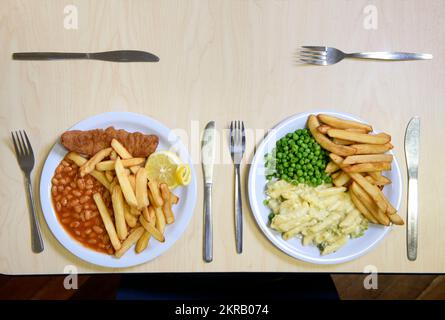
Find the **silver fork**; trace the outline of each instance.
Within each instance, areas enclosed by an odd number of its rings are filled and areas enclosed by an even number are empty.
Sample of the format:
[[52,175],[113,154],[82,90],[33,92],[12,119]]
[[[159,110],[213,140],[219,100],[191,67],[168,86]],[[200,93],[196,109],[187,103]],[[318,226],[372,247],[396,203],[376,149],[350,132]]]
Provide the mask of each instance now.
[[240,164],[242,160],[245,149],[245,132],[244,123],[241,121],[232,121],[230,127],[230,150],[235,169],[235,226],[236,248],[237,253],[242,253],[242,245],[243,247],[242,238],[243,225],[242,222],[242,206],[241,189],[240,168]]
[[11,134],[18,163],[25,176],[26,187],[31,224],[31,230],[32,248],[33,252],[38,253],[42,252],[44,248],[39,226],[35,211],[35,205],[34,201],[30,174],[34,166],[34,156],[31,144],[25,131],[11,132]]
[[297,58],[300,62],[318,65],[331,65],[341,61],[345,58],[372,59],[373,60],[401,61],[412,60],[428,60],[433,58],[432,54],[418,53],[392,52],[373,52],[351,53],[345,53],[335,48],[322,46],[302,46],[297,53]]

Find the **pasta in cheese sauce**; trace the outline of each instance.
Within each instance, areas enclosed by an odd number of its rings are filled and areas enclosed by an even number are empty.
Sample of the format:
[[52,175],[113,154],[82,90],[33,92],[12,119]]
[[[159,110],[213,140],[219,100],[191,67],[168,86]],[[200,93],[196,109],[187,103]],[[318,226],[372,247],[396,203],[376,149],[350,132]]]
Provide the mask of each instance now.
[[273,214],[270,227],[280,232],[285,240],[298,236],[301,237],[304,245],[314,244],[319,248],[322,255],[330,254],[336,251],[347,242],[349,238],[361,237],[368,226],[368,222],[355,207],[345,187],[334,187],[324,184],[317,187],[313,187],[302,184],[294,185],[283,180],[278,180],[267,183],[266,193],[269,198],[265,201]]

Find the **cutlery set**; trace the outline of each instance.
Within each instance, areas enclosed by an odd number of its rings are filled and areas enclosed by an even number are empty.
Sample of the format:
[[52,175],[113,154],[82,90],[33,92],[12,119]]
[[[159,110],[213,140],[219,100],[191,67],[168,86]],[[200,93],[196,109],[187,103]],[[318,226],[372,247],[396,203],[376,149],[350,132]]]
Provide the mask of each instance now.
[[[418,234],[418,177],[420,134],[420,120],[417,116],[410,120],[406,129],[405,140],[405,152],[408,176],[407,239],[407,255],[410,262],[417,259]],[[202,137],[201,156],[204,184],[203,223],[204,227],[203,248],[203,260],[210,263],[213,259],[212,198],[213,175],[216,151],[215,130],[215,121],[210,121],[206,126]],[[324,66],[335,64],[347,58],[395,61],[418,60],[425,60],[432,59],[432,54],[396,52],[376,52],[346,53],[335,48],[323,46],[303,46],[298,51],[296,57],[298,62],[309,64]],[[234,167],[234,212],[236,252],[240,254],[243,249],[243,217],[240,166],[246,147],[245,127],[243,121],[232,121],[230,125],[230,152]],[[35,210],[31,180],[31,172],[34,166],[34,155],[31,144],[25,131],[11,133],[18,163],[25,177],[31,224],[32,251],[36,253],[42,252],[44,248],[38,221]],[[14,53],[12,57],[16,60],[51,60],[80,59],[99,60],[113,62],[158,62],[160,57],[148,52],[133,50],[121,50],[93,53],[37,52],[30,52]]]

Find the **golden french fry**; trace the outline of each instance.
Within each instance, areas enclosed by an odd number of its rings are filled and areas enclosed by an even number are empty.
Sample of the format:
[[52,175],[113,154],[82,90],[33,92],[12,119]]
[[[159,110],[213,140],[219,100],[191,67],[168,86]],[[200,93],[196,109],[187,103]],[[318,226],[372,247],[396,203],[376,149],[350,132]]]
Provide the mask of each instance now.
[[91,172],[90,173],[91,177],[92,176],[99,182],[108,190],[112,190],[110,188],[110,184],[107,179],[104,173],[95,170]]
[[385,197],[383,197],[379,188],[372,184],[364,177],[359,173],[348,173],[353,180],[368,193],[382,212],[386,212],[387,208],[387,205],[385,201]]
[[113,180],[114,178],[114,174],[113,176],[112,171],[105,171],[105,176],[110,184]]
[[317,128],[318,131],[323,134],[327,134],[327,132],[330,128],[331,129],[333,128],[327,125],[319,125]]
[[340,187],[345,185],[350,179],[349,175],[347,173],[343,172],[342,172],[332,181],[335,186]]
[[113,223],[107,207],[106,207],[100,194],[101,193],[96,193],[92,196],[95,202],[107,232],[111,242],[115,250],[119,250],[121,248],[121,244],[118,237]]
[[135,176],[141,167],[138,165],[130,167],[130,170]]
[[128,176],[125,174],[123,164],[122,166],[121,159],[117,158],[115,163],[115,167],[116,175],[118,179],[123,194],[128,204],[133,207],[137,207],[137,202],[135,194],[129,180]]
[[122,159],[128,159],[132,158],[132,156],[128,151],[118,140],[114,139],[111,142],[111,146],[114,150],[120,157]]
[[138,209],[142,209],[143,207],[147,207],[149,204],[147,185],[148,182],[147,171],[145,168],[143,168],[137,172],[135,184],[136,184],[136,197],[138,204]]
[[331,173],[331,178],[334,179],[338,178],[343,172],[344,171],[338,171],[336,172],[332,174]]
[[351,186],[351,190],[355,195],[363,204],[369,211],[378,222],[383,225],[389,225],[390,221],[388,217],[385,213],[385,211],[381,210],[366,191],[357,183],[354,181]]
[[355,149],[349,146],[344,146],[338,145],[333,142],[327,137],[321,133],[317,129],[320,124],[317,119],[316,115],[309,115],[307,125],[311,133],[316,141],[325,149],[336,154],[343,156],[347,156],[352,155],[356,153]]
[[357,155],[368,154],[379,154],[384,153],[392,149],[393,147],[391,143],[387,143],[382,145],[368,144],[354,144],[350,146],[355,149]]
[[134,229],[122,244],[121,248],[115,252],[115,256],[118,258],[122,257],[125,252],[139,240],[144,233],[144,231],[145,231],[143,227],[139,227],[135,229]]
[[372,178],[372,180],[370,179],[368,179],[369,182],[373,184],[378,186],[382,186],[387,185],[392,183],[390,179],[386,177],[381,175],[381,172],[368,172],[368,176]]
[[174,215],[172,211],[172,200],[171,193],[166,183],[161,183],[159,187],[161,191],[161,195],[163,200],[162,210],[164,214],[166,222],[170,224],[174,222]]
[[330,153],[329,156],[332,161],[340,168],[342,168],[344,167],[343,163],[344,159],[340,156],[334,153]]
[[76,152],[70,152],[64,157],[74,162],[77,166],[81,167],[83,165],[87,162],[87,159],[86,159]]
[[148,245],[149,240],[151,236],[151,235],[148,231],[144,231],[143,235],[141,236],[137,242],[135,250],[136,250],[136,253],[139,253],[146,249]]
[[390,154],[372,154],[368,155],[357,155],[349,156],[344,159],[343,164],[348,165],[364,163],[386,162],[392,162],[393,158],[394,157]]
[[353,165],[343,167],[344,171],[349,173],[353,172],[358,173],[386,171],[391,170],[391,163],[389,162],[374,162],[370,163],[361,163]]
[[[110,184],[104,174],[95,170],[94,170],[89,174],[92,176],[106,188],[107,190],[111,190],[110,188]],[[83,165],[87,162],[87,159],[83,158],[82,156],[75,152],[71,152],[66,155],[66,158],[74,162],[77,166],[81,167]]]
[[[105,160],[107,161],[102,161],[96,164],[96,170],[101,171],[103,171],[114,170],[115,166],[115,160]],[[145,162],[145,158],[132,158],[128,159],[125,159],[121,160],[122,164],[125,168],[130,167],[137,166],[142,164]],[[134,167],[137,168],[139,167]]]
[[375,224],[379,223],[378,222],[374,217],[370,211],[368,209],[359,199],[351,189],[350,194],[350,196],[352,201],[356,207],[363,215],[366,219]]
[[136,194],[136,179],[134,175],[133,174],[129,174],[128,177],[128,179],[132,188],[134,193]]
[[166,222],[164,214],[162,208],[158,207],[154,208],[155,212],[156,218],[155,217],[156,222],[155,224],[157,229],[163,234],[164,234],[165,226],[166,226]]
[[117,154],[114,150],[114,148],[110,154],[109,158],[112,160],[116,160],[117,156]]
[[130,228],[134,228],[137,225],[138,219],[136,215],[132,215],[130,212],[131,210],[127,203],[124,203],[124,214],[125,220],[127,224]]
[[324,123],[335,128],[342,129],[359,129],[363,130],[367,132],[371,132],[373,130],[372,126],[362,123],[355,121],[350,120],[342,119],[332,116],[324,114],[320,114],[316,117],[318,117],[319,121]]
[[346,146],[354,144],[356,142],[347,140],[335,138],[332,141],[336,144],[340,145],[344,145]]
[[327,165],[325,169],[325,172],[329,174],[333,173],[339,170],[340,168],[332,161],[330,161]]
[[140,222],[143,227],[156,239],[161,242],[164,242],[165,240],[165,239],[162,233],[148,222],[147,221],[142,214],[139,219]]
[[374,135],[352,132],[348,131],[339,129],[330,129],[327,133],[329,137],[362,143],[369,144],[375,144],[382,145],[390,142],[390,137],[381,135]]
[[116,229],[119,239],[123,240],[127,238],[128,232],[125,218],[124,209],[124,201],[123,196],[120,185],[114,185],[112,192],[112,203],[114,214]]
[[138,209],[134,207],[130,207],[130,214],[134,215],[135,216],[139,216],[141,214],[141,210],[138,210]]
[[157,182],[155,181],[149,181],[147,184],[149,188],[150,192],[151,198],[149,199],[150,203],[154,204],[157,207],[161,207],[164,203],[164,202],[160,194],[159,186]]
[[[150,210],[154,210],[152,206],[148,206],[150,207],[144,207],[142,210],[142,215],[145,219],[146,221],[150,222],[151,219],[150,214]],[[153,212],[154,214],[154,211]]]
[[95,168],[96,164],[100,162],[105,158],[108,157],[112,150],[112,148],[107,148],[99,151],[80,167],[80,176],[83,177],[87,174],[91,173]]
[[[397,213],[397,211],[392,205],[388,199],[387,199],[382,190],[378,189],[380,190],[378,190],[381,196],[385,202],[387,206],[386,212],[388,215],[392,215]],[[369,182],[373,181],[372,180],[372,178],[368,176],[366,179]]]
[[344,130],[352,132],[361,133],[368,133],[368,131],[364,129],[354,128],[348,128],[344,129]]
[[171,198],[172,204],[176,204],[175,205],[179,203],[179,197],[172,193],[171,194]]

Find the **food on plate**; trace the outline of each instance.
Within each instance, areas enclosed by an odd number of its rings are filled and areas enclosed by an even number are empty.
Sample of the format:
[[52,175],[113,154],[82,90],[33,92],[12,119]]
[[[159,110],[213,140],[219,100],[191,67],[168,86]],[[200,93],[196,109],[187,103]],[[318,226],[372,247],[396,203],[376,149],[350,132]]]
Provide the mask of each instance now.
[[292,133],[289,133],[277,141],[275,150],[266,157],[266,167],[268,168],[266,172],[268,179],[274,178],[283,180],[294,183],[307,183],[315,186],[327,182],[331,182],[331,178],[327,174],[325,170],[328,159],[327,154],[315,140],[307,129],[299,129]]
[[314,244],[320,249],[322,256],[336,251],[347,242],[349,238],[355,238],[361,236],[368,227],[368,222],[357,209],[351,200],[350,196],[345,187],[331,187],[326,184],[314,187],[303,184],[295,185],[282,180],[268,182],[266,192],[269,198],[267,204],[272,211],[271,228],[281,232],[285,240],[298,235],[302,235],[302,241],[304,245]]
[[347,120],[324,114],[308,116],[307,129],[300,129],[290,133],[277,141],[275,150],[265,156],[266,176],[268,180],[265,204],[273,211],[269,216],[271,228],[281,232],[284,239],[299,236],[303,236],[303,245],[313,243],[319,247],[322,254],[328,254],[337,250],[346,243],[348,238],[354,238],[363,235],[368,222],[387,226],[391,224],[401,225],[405,223],[381,190],[392,181],[381,173],[391,170],[393,155],[384,153],[393,148],[390,135],[385,133],[373,133],[372,126],[355,121]]
[[325,135],[318,131],[317,129],[320,125],[320,123],[315,115],[310,115],[308,119],[307,125],[311,133],[315,139],[324,149],[339,155],[346,156],[352,155],[356,153],[355,148],[348,146],[341,145],[337,144],[332,141]]
[[85,131],[77,130],[67,131],[62,134],[61,138],[61,142],[69,151],[73,151],[88,156],[92,156],[102,150],[110,147],[113,139],[117,139],[133,157],[147,157],[156,150],[160,139],[155,135],[146,135],[139,132],[131,133],[121,129],[117,130],[112,127],[105,129],[97,129]]
[[381,145],[390,142],[390,136],[381,136],[362,133],[357,133],[339,129],[330,129],[326,132],[329,137],[336,138],[344,140],[356,142],[370,144],[377,144]]
[[[67,232],[74,238],[88,248],[120,258],[134,245],[136,253],[144,251],[148,246],[151,236],[160,242],[164,242],[167,225],[174,222],[173,206],[179,202],[179,197],[172,193],[170,186],[163,180],[165,172],[156,173],[154,165],[146,166],[152,156],[158,157],[159,154],[168,154],[169,159],[175,159],[175,168],[183,168],[179,174],[173,173],[176,186],[185,185],[190,179],[190,168],[171,152],[155,152],[156,144],[147,145],[147,135],[133,133],[125,135],[121,129],[110,140],[108,136],[113,132],[109,130],[93,130],[82,132],[72,131],[62,139],[75,149],[80,147],[84,156],[75,151],[69,152],[57,167],[52,182],[52,198],[57,217]],[[140,146],[132,146],[138,141],[143,141],[148,150],[140,150]],[[90,150],[97,151],[91,155]],[[159,171],[164,168],[158,166]],[[97,146],[104,147],[99,150]]]
[[336,117],[324,114],[320,114],[316,117],[318,117],[319,121],[325,124],[334,128],[343,129],[360,129],[366,131],[364,132],[369,132],[373,131],[372,126],[362,123],[355,121],[343,119]]
[[181,185],[188,185],[191,180],[191,172],[190,168],[188,164],[184,164],[180,158],[174,153],[169,151],[160,151],[152,154],[146,163],[145,167],[147,171],[149,181],[150,180],[155,180],[167,184],[170,189],[173,189]]

